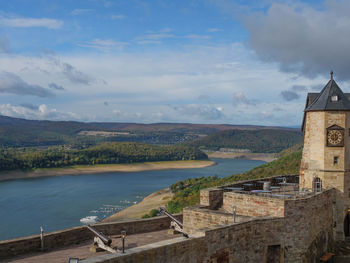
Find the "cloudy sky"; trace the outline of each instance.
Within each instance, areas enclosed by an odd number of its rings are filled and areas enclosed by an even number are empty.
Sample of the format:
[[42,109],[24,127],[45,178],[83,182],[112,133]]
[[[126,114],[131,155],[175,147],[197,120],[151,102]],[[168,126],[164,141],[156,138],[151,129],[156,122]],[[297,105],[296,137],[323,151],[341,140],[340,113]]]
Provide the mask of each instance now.
[[307,92],[317,92],[328,82],[330,69],[335,70],[335,78],[344,92],[350,92],[350,0],[309,1],[233,0],[77,0],[16,0],[6,1],[0,0],[0,114],[9,116],[32,119],[129,122],[153,123],[159,122],[219,123],[294,126],[300,125]]

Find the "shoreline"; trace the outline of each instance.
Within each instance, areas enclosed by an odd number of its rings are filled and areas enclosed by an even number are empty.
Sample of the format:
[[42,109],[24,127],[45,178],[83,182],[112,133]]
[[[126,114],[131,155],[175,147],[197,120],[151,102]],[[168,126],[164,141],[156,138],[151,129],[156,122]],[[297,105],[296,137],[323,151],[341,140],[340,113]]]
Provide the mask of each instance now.
[[153,209],[157,209],[160,207],[167,205],[168,201],[170,201],[174,194],[171,192],[170,188],[165,188],[152,193],[148,195],[140,202],[132,205],[118,212],[113,214],[101,221],[102,223],[109,222],[114,222],[122,220],[136,219],[140,219],[144,215],[149,213]]
[[269,162],[273,161],[277,159],[275,153],[240,153],[230,152],[210,151],[205,151],[209,158],[213,158],[232,159],[241,159],[254,160],[258,160],[262,161]]
[[[132,205],[102,220],[102,222],[116,222],[121,220],[138,219],[144,215],[148,213],[153,209],[156,209],[167,204],[172,198],[173,194],[169,188],[165,188],[152,193],[147,196],[140,202]],[[242,153],[222,152],[216,151],[218,152],[205,152],[209,158],[228,159],[238,159],[259,160],[267,162],[270,162],[277,159],[275,156],[275,153]]]
[[150,162],[127,164],[115,164],[87,165],[81,165],[59,168],[40,168],[35,170],[27,171],[18,170],[10,171],[0,172],[0,181],[34,178],[45,177],[57,176],[74,175],[78,175],[100,173],[125,172],[136,172],[157,170],[180,169],[185,169],[202,168],[216,165],[215,161],[207,160],[191,160],[187,161],[168,161]]

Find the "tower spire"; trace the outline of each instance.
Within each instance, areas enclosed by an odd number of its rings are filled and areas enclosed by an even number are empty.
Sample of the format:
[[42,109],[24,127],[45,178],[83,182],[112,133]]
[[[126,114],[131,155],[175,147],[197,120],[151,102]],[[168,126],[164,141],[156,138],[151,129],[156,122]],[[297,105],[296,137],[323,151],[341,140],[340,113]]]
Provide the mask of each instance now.
[[331,77],[331,80],[333,80],[333,71],[332,69],[330,73]]

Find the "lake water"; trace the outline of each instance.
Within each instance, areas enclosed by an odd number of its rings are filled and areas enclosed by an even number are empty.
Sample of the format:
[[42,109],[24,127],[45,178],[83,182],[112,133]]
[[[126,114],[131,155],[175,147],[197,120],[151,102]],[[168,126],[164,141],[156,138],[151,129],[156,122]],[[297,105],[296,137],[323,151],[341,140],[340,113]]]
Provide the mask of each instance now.
[[265,163],[262,161],[239,159],[213,159],[218,165],[204,168],[136,172],[130,173],[106,173],[83,175],[48,177],[15,180],[0,182],[0,241],[39,233],[42,225],[45,232],[81,225],[80,219],[87,216],[97,216],[102,219],[131,205],[142,200],[146,196],[155,191],[165,188],[178,181],[188,178],[216,175],[222,177],[243,172]]

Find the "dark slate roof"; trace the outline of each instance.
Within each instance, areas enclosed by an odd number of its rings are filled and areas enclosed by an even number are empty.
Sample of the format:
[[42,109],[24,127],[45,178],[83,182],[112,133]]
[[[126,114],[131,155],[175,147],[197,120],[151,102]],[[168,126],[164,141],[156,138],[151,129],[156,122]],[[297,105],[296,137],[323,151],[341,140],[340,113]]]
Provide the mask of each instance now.
[[[348,93],[344,94],[335,81],[332,78],[323,89],[320,93],[308,93],[307,101],[306,103],[305,112],[310,111],[326,111],[339,110],[350,111],[350,94]],[[336,95],[338,96],[338,101],[335,102],[331,101],[331,97]]]

